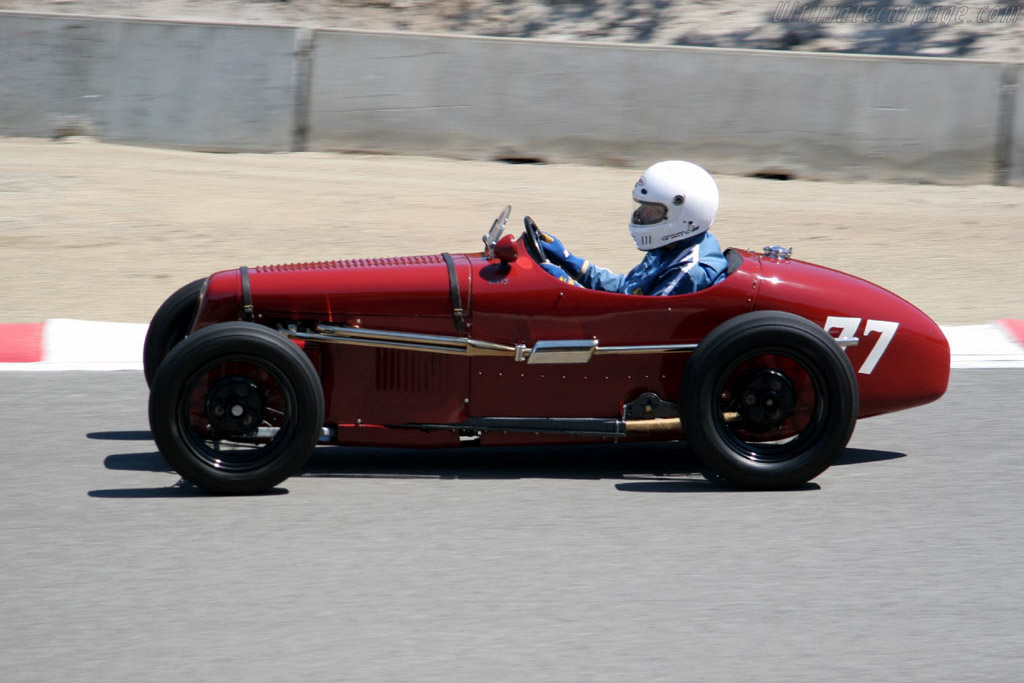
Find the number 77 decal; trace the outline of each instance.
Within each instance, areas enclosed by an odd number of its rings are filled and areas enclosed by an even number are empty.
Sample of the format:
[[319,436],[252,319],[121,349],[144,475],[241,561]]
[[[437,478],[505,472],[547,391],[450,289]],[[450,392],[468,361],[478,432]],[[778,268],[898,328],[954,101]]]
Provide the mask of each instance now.
[[[874,346],[865,359],[858,372],[862,374],[871,374],[893,338],[899,326],[898,322],[875,320],[868,319],[865,323],[863,330],[864,336],[877,332],[879,336]],[[850,317],[834,316],[828,316],[824,326],[825,331],[829,333],[835,329],[839,329],[841,337],[854,337],[863,319]]]

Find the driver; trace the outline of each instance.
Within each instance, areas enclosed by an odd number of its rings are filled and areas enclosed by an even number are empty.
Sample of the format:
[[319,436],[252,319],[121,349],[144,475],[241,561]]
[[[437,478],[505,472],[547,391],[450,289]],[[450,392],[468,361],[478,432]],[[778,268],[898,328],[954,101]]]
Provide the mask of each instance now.
[[674,160],[660,162],[647,169],[635,184],[632,195],[639,205],[633,213],[629,229],[638,249],[647,253],[639,264],[625,275],[613,273],[569,252],[557,237],[542,232],[540,246],[551,263],[542,265],[546,271],[565,282],[595,290],[644,295],[671,295],[693,293],[725,278],[727,262],[715,237],[709,231],[719,207],[719,195],[716,183],[708,172],[693,163]]

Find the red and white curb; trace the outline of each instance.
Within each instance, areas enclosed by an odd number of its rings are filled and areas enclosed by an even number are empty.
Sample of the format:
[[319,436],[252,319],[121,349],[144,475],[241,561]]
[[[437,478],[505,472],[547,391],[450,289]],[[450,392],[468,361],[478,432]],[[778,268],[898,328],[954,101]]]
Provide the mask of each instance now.
[[[0,324],[0,371],[141,370],[143,346],[148,324],[100,322],[66,319],[53,319],[42,323]],[[951,367],[955,369],[966,368],[1024,368],[1024,320],[1000,320],[990,324],[941,327],[951,346]]]
[[984,325],[940,326],[950,344],[952,368],[1024,368],[1024,320],[998,320],[991,324]]
[[52,319],[42,323],[12,324],[0,324],[0,371],[141,370],[143,346],[148,324],[101,322],[67,319]]

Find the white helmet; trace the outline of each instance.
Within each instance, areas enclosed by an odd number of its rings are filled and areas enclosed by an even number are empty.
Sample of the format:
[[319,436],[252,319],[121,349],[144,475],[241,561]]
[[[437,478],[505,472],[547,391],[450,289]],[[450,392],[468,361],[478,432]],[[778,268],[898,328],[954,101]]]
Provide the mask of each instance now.
[[719,207],[719,194],[717,185],[711,175],[701,167],[689,162],[674,160],[656,163],[643,173],[633,189],[632,198],[641,205],[632,214],[629,229],[638,249],[647,251],[663,247],[678,241],[704,233],[710,229]]

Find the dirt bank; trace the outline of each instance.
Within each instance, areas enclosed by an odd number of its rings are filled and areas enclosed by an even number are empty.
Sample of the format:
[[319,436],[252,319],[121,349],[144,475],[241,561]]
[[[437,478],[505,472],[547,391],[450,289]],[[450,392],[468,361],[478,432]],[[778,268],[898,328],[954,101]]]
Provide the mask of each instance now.
[[[400,157],[313,154],[219,155],[108,145],[85,140],[0,139],[0,322],[31,322],[55,316],[145,322],[163,299],[181,284],[219,269],[248,265],[339,258],[480,250],[480,236],[505,202],[513,205],[512,229],[518,233],[524,212],[560,236],[574,251],[608,267],[625,271],[640,259],[626,231],[632,185],[639,171],[562,165],[539,166]],[[769,242],[795,247],[795,256],[866,277],[906,297],[944,324],[975,323],[1002,317],[1024,318],[1024,274],[1018,250],[1024,212],[1024,188],[919,186],[762,180],[719,176],[723,200],[715,231],[723,245],[758,249]]]
[[1024,5],[1021,0],[987,0],[954,4],[928,0],[842,0],[810,1],[750,0],[741,3],[727,0],[504,0],[500,4],[487,0],[132,0],[0,0],[0,10],[127,16],[164,19],[298,25],[331,28],[414,31],[567,40],[879,54],[963,57],[1015,62],[1024,59]]

